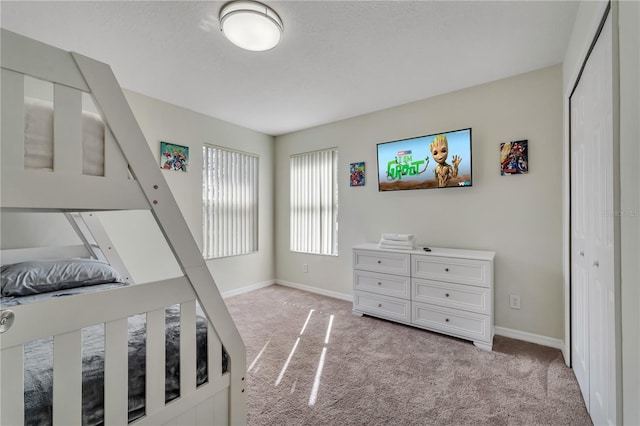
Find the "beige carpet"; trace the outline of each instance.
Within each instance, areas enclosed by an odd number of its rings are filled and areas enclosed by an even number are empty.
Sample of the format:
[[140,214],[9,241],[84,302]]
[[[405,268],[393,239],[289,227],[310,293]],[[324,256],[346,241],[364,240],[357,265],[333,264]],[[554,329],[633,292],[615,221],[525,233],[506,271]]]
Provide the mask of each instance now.
[[575,425],[591,424],[572,371],[566,367],[558,350],[501,337],[495,337],[493,352],[482,351],[468,342],[370,317],[359,317],[351,313],[352,303],[275,285],[225,300],[247,346],[249,425],[440,425],[480,424]]

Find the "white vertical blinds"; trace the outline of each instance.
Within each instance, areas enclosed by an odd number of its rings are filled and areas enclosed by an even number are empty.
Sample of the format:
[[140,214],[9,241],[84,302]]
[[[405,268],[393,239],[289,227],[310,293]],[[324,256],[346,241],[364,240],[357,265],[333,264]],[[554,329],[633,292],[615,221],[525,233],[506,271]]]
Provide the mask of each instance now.
[[291,251],[319,254],[332,255],[338,255],[337,242],[338,191],[337,180],[337,148],[329,149],[292,156],[290,164],[290,246]]
[[203,149],[203,257],[208,258],[216,258],[250,253],[258,250],[258,156],[217,147],[205,145]]

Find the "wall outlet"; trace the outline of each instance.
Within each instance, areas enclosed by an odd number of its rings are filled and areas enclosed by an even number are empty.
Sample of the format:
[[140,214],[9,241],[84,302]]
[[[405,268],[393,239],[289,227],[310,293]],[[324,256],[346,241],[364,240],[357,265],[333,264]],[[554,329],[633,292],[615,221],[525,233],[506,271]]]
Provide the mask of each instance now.
[[509,294],[509,307],[512,309],[520,309],[520,296],[511,294],[510,296]]
[[308,264],[303,264],[303,273],[308,273]]

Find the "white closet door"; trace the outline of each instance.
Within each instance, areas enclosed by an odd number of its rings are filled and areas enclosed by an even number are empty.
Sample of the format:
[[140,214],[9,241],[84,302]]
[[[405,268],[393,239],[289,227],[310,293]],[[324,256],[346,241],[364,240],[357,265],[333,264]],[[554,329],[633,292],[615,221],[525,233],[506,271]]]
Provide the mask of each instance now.
[[572,317],[571,326],[572,352],[572,365],[588,410],[589,406],[589,326],[590,322],[589,305],[588,267],[585,255],[587,248],[589,223],[587,219],[589,200],[589,193],[591,175],[586,160],[591,157],[588,152],[590,146],[585,143],[585,130],[588,125],[585,121],[585,109],[587,105],[585,101],[585,88],[589,81],[581,80],[580,85],[574,93],[571,99],[571,133],[572,137],[571,150],[571,299]]
[[616,373],[614,239],[614,207],[613,132],[612,27],[609,15],[599,36],[571,100],[572,116],[571,157],[572,171],[572,254],[572,364],[590,413],[595,425],[616,424]]

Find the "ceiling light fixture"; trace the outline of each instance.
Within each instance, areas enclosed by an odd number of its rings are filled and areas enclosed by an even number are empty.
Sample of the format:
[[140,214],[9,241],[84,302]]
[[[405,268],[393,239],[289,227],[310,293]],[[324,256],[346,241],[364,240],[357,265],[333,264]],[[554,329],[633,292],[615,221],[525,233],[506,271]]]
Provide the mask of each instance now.
[[237,46],[250,51],[265,51],[274,48],[280,41],[283,31],[283,27],[281,19],[272,9],[265,5],[258,2],[247,0],[237,0],[229,3],[222,7],[219,16],[221,30],[228,40]]

